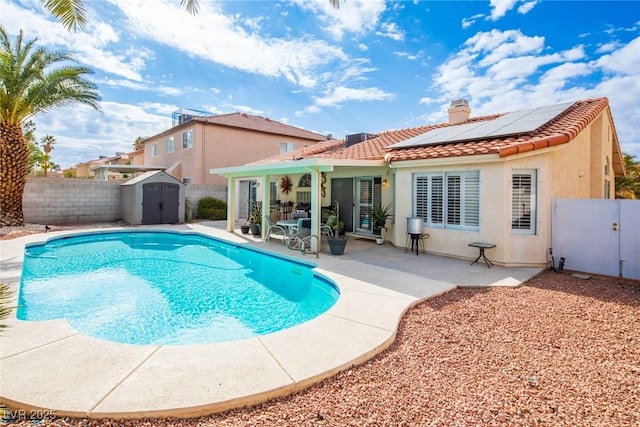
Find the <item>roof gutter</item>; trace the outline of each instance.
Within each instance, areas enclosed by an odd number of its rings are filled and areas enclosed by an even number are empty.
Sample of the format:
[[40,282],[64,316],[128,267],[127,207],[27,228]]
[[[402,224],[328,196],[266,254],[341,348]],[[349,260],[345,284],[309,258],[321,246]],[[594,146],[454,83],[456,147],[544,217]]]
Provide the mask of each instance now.
[[234,178],[249,177],[260,175],[270,175],[304,173],[314,170],[322,172],[331,172],[337,167],[366,167],[385,166],[384,160],[351,160],[333,159],[311,158],[298,160],[273,163],[255,164],[231,167],[210,169],[210,173]]

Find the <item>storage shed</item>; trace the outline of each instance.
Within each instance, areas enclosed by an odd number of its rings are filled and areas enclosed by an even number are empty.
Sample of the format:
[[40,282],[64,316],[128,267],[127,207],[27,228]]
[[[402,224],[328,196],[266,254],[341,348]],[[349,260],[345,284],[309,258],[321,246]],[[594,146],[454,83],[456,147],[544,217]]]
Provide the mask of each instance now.
[[122,184],[121,189],[121,211],[122,219],[127,223],[136,225],[163,224],[172,224],[184,222],[185,212],[185,185],[177,179],[163,171],[149,171]]

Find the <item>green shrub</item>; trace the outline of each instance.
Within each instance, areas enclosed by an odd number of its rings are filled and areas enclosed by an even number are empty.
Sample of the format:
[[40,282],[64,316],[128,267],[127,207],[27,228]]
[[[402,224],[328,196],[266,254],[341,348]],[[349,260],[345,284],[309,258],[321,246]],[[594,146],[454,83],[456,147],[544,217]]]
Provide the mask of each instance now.
[[197,213],[197,217],[201,219],[220,220],[226,219],[227,215],[227,205],[224,201],[211,197],[204,197],[198,201]]

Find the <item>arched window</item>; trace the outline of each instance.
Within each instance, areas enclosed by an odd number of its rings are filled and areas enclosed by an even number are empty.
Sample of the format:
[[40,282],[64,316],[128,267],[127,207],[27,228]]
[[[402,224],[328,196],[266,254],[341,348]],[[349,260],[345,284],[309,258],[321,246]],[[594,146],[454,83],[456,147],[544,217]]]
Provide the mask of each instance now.
[[309,174],[303,174],[299,181],[298,187],[311,187],[311,175]]

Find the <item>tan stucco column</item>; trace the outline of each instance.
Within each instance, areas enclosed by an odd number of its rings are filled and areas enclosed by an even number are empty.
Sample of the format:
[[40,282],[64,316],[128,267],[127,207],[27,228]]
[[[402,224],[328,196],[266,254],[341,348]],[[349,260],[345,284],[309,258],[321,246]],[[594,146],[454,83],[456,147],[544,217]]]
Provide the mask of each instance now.
[[228,193],[227,198],[227,231],[233,232],[235,228],[235,224],[237,201],[237,189],[236,183],[237,179],[232,177],[228,177],[228,185],[227,189]]

